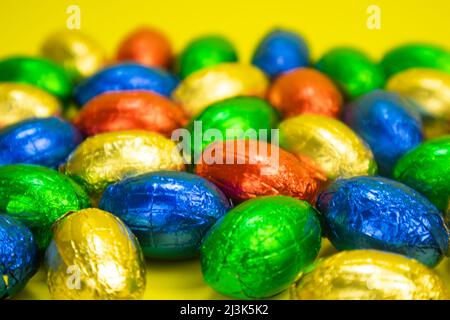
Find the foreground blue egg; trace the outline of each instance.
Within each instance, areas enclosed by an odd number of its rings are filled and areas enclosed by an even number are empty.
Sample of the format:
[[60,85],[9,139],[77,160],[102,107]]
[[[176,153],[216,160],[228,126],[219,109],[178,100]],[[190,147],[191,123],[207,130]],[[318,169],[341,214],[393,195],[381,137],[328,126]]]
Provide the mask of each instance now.
[[24,288],[29,279],[33,276],[37,269],[38,265],[38,260],[37,247],[32,234],[28,228],[15,219],[5,214],[0,214],[0,300],[12,297],[17,293]]
[[4,128],[0,130],[0,165],[25,163],[45,166],[55,168],[65,161],[67,157],[76,147],[82,141],[82,137],[79,131],[73,125],[66,121],[55,117],[47,118],[36,118],[25,120]]
[[100,94],[111,91],[136,90],[148,90],[169,97],[178,84],[178,79],[173,75],[161,69],[153,68],[137,64],[125,63],[106,68],[98,72],[75,88],[74,93],[75,99],[78,104],[83,105],[87,103],[92,98]]
[[309,50],[304,40],[301,36],[294,32],[286,30],[275,29],[266,35],[255,50],[252,60],[252,64],[258,67],[271,77],[275,77],[281,74],[294,69],[308,66],[309,62]]
[[317,206],[323,219],[325,234],[338,250],[367,249],[374,249],[402,254],[415,259],[431,267],[437,265],[447,251],[449,234],[441,214],[436,207],[423,196],[407,186],[387,178],[362,176],[348,179],[337,180],[319,195]]
[[363,96],[346,106],[344,110],[344,120],[370,147],[375,157],[381,175],[391,176],[393,168],[400,157],[420,144],[423,140],[422,125],[419,115],[415,112],[416,106],[413,102],[395,93],[380,90],[376,90]]
[[159,171],[126,179],[108,187],[101,198],[99,208],[114,214],[124,221],[137,237],[143,250],[145,256],[150,257],[175,259],[191,257],[196,255],[203,237],[210,227],[230,209],[230,203],[224,195],[215,185],[200,177],[189,173],[170,171]]

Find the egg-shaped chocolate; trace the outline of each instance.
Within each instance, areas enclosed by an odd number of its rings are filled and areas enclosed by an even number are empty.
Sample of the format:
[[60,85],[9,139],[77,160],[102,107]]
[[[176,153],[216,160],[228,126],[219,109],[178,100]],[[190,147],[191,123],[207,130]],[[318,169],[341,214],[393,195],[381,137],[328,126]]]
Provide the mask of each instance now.
[[272,78],[284,73],[300,67],[304,67],[308,66],[310,58],[309,54],[309,50],[304,40],[300,35],[293,31],[281,29],[275,29],[268,33],[261,41],[256,48],[252,58],[252,64],[258,67],[265,72],[268,76]]
[[251,139],[234,140],[220,141],[213,143],[207,147],[196,164],[195,173],[207,179],[215,184],[230,198],[237,203],[260,196],[279,195],[289,196],[314,203],[321,186],[326,180],[325,176],[311,160],[305,157],[300,159],[273,144]]
[[292,287],[290,291],[290,299],[295,300],[446,300],[450,299],[450,293],[442,279],[432,270],[412,259],[396,254],[373,250],[353,250],[338,253],[321,261],[310,271],[302,276]]
[[333,82],[324,74],[316,70],[309,68],[299,68],[280,76],[274,80],[268,92],[268,100],[274,107],[278,109],[284,118],[292,117],[304,113],[309,113],[325,115],[331,117],[338,117],[341,111],[343,98],[339,90]]
[[89,199],[83,189],[68,177],[54,170],[44,167],[33,165],[21,164],[19,165],[8,165],[0,166],[0,212],[4,212],[18,219],[31,229],[35,236],[37,244],[40,249],[45,249],[51,237],[50,227],[59,217],[72,210],[78,210],[89,206]]
[[218,219],[222,217],[230,208],[230,202],[214,184],[200,177],[190,173],[171,171],[158,171],[125,179],[108,187],[103,194],[98,207],[112,213],[121,219],[137,237],[145,256],[150,257],[170,259],[176,259],[192,257],[198,253],[199,247],[204,235]]
[[17,220],[10,216],[4,214],[0,214],[0,273],[3,277],[0,277],[0,299],[7,299],[12,297],[23,289],[27,283],[29,279],[33,276],[37,269],[38,265],[38,252],[34,237],[30,230]]
[[54,299],[63,300],[73,299],[80,300],[100,300],[137,299],[142,297],[145,290],[146,282],[145,266],[143,256],[136,238],[121,220],[106,211],[93,208],[70,212],[58,220],[53,227],[54,236],[46,252],[45,259],[47,274],[47,284],[51,295]]
[[370,147],[373,153],[379,169],[379,173],[386,176],[391,176],[394,167],[398,159],[421,143],[423,139],[422,124],[419,114],[415,110],[415,105],[409,100],[395,93],[381,90],[376,90],[362,96],[345,107],[343,119]]
[[204,279],[212,288],[220,293],[234,298],[257,299],[273,296],[287,288],[296,278],[301,271],[315,259],[319,251],[321,243],[321,233],[320,224],[314,208],[306,202],[285,196],[267,196],[250,200],[243,203],[231,210],[215,224],[206,236],[201,248],[201,265]]
[[344,123],[332,118],[320,115],[306,114],[284,120],[279,126],[280,132],[280,146],[286,150],[300,157],[306,156],[314,160],[330,179],[335,179],[341,177],[349,177],[363,175],[371,175],[375,174],[377,170],[377,166],[370,148],[348,127]]
[[253,66],[235,63],[222,63],[220,64],[205,68],[193,73],[182,81],[173,94],[173,99],[181,105],[189,115],[196,116],[208,106],[218,101],[237,96],[249,96],[264,97],[268,86],[268,80],[262,71]]
[[115,91],[146,90],[154,92],[164,96],[170,96],[172,92],[178,84],[176,77],[164,70],[155,68],[147,67],[139,64],[129,63],[122,63],[105,68],[98,72],[75,87],[74,94],[75,100],[79,105],[83,105],[96,96],[106,92]]
[[4,128],[0,130],[0,165],[23,163],[33,164],[56,168],[65,161],[67,157],[76,147],[82,141],[82,137],[79,131],[67,121],[54,117],[48,118],[37,118],[25,120]]
[[365,249],[375,249],[402,254],[432,267],[438,264],[446,252],[448,247],[449,234],[443,219],[442,214],[431,202],[422,195],[406,185],[386,178],[362,176],[348,179],[341,179],[336,181],[320,194],[317,201],[317,207],[321,214],[325,234],[338,250]]
[[73,121],[74,123],[84,135],[89,136],[101,133],[115,131],[140,129],[159,133],[165,136],[170,137],[173,131],[178,128],[183,127],[187,121],[184,110],[167,98],[155,93],[148,91],[117,91],[115,92],[109,92],[99,95],[92,99],[82,108]]

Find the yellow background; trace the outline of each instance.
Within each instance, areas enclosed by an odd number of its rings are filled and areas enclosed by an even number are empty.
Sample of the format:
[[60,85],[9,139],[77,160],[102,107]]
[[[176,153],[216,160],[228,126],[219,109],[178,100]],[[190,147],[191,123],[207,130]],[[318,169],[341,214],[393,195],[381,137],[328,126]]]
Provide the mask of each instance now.
[[[179,51],[192,37],[207,33],[221,33],[234,42],[242,59],[247,62],[254,47],[262,35],[275,25],[300,31],[308,41],[314,58],[318,58],[324,51],[339,45],[351,45],[362,49],[377,59],[391,47],[409,41],[431,42],[450,48],[450,0],[410,0],[406,1],[382,0],[343,0],[339,1],[265,0],[178,0],[128,0],[124,1],[104,0],[0,0],[0,57],[15,54],[38,54],[43,41],[51,32],[65,28],[68,16],[66,12],[68,5],[78,5],[81,10],[81,29],[92,36],[107,49],[108,54],[112,56],[121,38],[133,28],[145,24],[157,27],[166,33],[172,41],[175,51]],[[198,260],[177,262],[148,261],[148,282],[145,298],[174,299],[213,299],[222,298],[203,283]],[[22,299],[48,299],[49,295],[45,283],[44,274],[41,270],[17,298]],[[367,7],[373,4],[381,8],[381,30],[369,30],[366,26],[368,16]],[[447,258],[438,269],[450,285],[450,262]],[[323,250],[323,256],[333,251],[326,245]],[[288,297],[285,292],[278,297],[282,299]]]

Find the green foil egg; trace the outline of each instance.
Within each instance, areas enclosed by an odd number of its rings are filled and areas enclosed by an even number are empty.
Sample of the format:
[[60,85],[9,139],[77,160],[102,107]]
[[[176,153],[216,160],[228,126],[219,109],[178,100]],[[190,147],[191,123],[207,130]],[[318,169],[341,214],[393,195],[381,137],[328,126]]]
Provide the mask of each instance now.
[[381,61],[381,65],[384,69],[385,73],[389,77],[401,71],[411,68],[430,68],[439,70],[450,73],[450,52],[438,46],[425,44],[406,44],[393,49],[387,52]]
[[215,65],[224,62],[236,62],[238,59],[236,51],[231,42],[222,36],[214,35],[210,35],[195,39],[190,43],[187,46],[181,53],[176,62],[176,69],[181,78],[184,78],[196,71],[206,67]]
[[340,88],[348,99],[353,99],[361,95],[382,87],[385,81],[384,75],[382,69],[376,64],[364,53],[356,49],[350,48],[335,48],[324,55],[317,63],[316,68],[327,75],[338,84]]
[[445,213],[447,223],[450,223],[450,135],[445,136],[429,140],[423,143],[402,157],[397,163],[394,170],[394,178],[402,182],[423,194],[440,210]]
[[268,196],[249,200],[239,205],[230,211],[220,220],[215,224],[207,235],[201,247],[201,266],[205,281],[214,289],[220,293],[235,298],[258,299],[272,296],[286,289],[296,278],[301,271],[315,259],[319,252],[321,241],[321,233],[320,224],[314,208],[305,201],[283,196]]
[[29,227],[35,235],[36,241],[40,249],[45,249],[50,240],[52,235],[50,229],[51,226],[59,217],[72,210],[79,210],[89,206],[89,198],[82,188],[66,176],[54,170],[42,166],[19,164],[21,165],[8,165],[0,166],[0,211],[7,213],[16,218]]
[[191,150],[191,154],[196,158],[211,143],[215,141],[246,138],[259,139],[270,142],[271,134],[271,129],[276,128],[280,119],[278,112],[267,102],[261,98],[251,97],[235,97],[215,103],[206,108],[202,113],[191,121],[188,128],[191,133],[191,140],[187,140],[188,144],[187,148]]

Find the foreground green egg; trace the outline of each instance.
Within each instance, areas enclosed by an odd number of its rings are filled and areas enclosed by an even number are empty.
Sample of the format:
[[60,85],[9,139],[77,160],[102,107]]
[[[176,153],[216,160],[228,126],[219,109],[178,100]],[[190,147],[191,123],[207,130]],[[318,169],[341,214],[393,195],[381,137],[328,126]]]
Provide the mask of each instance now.
[[35,236],[37,244],[40,249],[45,249],[51,237],[50,227],[59,217],[72,210],[79,210],[89,206],[89,200],[87,195],[82,188],[66,176],[54,170],[42,166],[20,164],[22,165],[8,165],[0,166],[0,211],[7,213],[19,220],[31,229]]
[[337,83],[347,98],[352,99],[371,91],[382,87],[385,80],[382,69],[376,64],[364,53],[356,49],[350,48],[335,48],[324,55],[317,63],[317,69],[326,74]]
[[283,196],[267,196],[246,201],[230,211],[220,220],[213,227],[206,237],[201,249],[201,263],[204,279],[211,287],[220,293],[235,298],[258,299],[272,296],[286,289],[296,278],[299,273],[316,258],[320,248],[321,240],[321,233],[320,224],[314,208],[305,201]]

